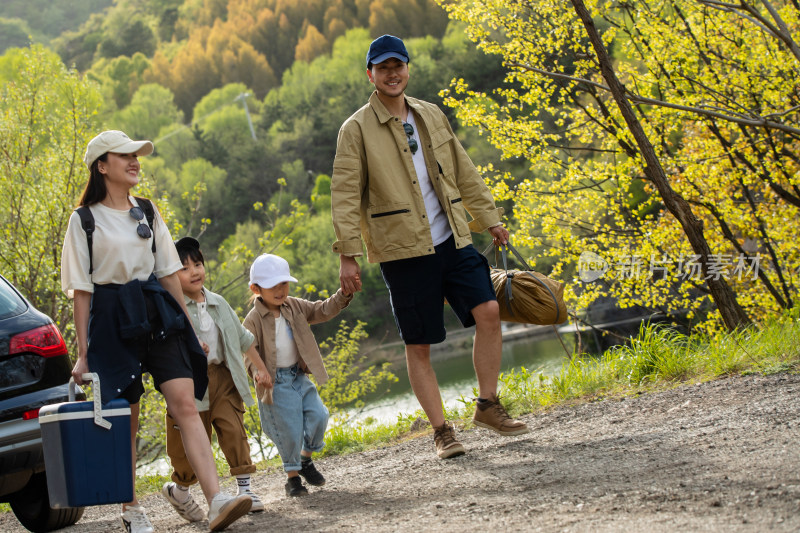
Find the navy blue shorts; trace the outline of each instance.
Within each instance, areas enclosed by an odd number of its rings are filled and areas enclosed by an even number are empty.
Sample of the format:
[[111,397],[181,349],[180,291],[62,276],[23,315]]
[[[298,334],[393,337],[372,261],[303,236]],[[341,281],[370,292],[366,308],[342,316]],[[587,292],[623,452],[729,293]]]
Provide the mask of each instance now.
[[380,263],[382,275],[390,294],[392,308],[398,330],[405,344],[434,344],[444,341],[446,336],[443,312],[445,298],[465,328],[476,324],[471,312],[476,306],[488,301],[496,300],[487,259],[470,245],[457,250],[452,237],[435,247],[435,254]]
[[[131,341],[144,371],[149,372],[153,380],[155,389],[161,393],[161,384],[173,379],[182,378],[193,379],[193,375],[189,351],[182,336],[178,333],[172,333],[164,338],[156,338],[152,335],[148,334]],[[145,391],[141,373],[139,374],[130,385],[118,396],[127,400],[132,404],[137,403]],[[148,317],[155,332],[161,329],[161,320],[149,294],[145,292]]]

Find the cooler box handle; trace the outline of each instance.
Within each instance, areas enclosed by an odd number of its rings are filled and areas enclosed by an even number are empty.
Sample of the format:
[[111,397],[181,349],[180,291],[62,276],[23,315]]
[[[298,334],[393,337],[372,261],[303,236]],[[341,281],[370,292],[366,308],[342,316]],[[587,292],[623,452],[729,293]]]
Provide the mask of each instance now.
[[[94,400],[93,401],[94,423],[98,426],[108,430],[112,427],[112,423],[108,420],[102,417],[102,412],[101,391],[99,379],[99,375],[96,373],[85,373],[81,376],[83,380],[91,380]],[[76,391],[77,386],[73,377],[70,377],[69,383],[68,398],[70,402],[75,401]]]

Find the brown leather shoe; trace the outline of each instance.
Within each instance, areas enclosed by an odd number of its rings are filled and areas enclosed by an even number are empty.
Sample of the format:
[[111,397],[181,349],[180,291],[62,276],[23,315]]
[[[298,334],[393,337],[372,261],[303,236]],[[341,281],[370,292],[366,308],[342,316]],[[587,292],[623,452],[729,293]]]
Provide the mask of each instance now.
[[456,440],[454,428],[446,422],[441,426],[434,428],[434,443],[436,448],[437,454],[440,459],[445,459],[463,455],[465,452],[463,445]]
[[473,419],[474,425],[490,429],[503,436],[511,436],[523,434],[529,432],[527,425],[523,422],[510,417],[500,402],[500,398],[496,394],[492,394],[485,402],[477,402],[475,413]]

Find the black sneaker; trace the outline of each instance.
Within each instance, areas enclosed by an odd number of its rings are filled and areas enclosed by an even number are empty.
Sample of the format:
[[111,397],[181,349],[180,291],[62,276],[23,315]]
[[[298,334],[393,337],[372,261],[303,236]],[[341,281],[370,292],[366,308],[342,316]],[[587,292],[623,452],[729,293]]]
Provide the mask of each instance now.
[[326,482],[324,477],[316,468],[312,460],[301,461],[301,468],[298,473],[305,479],[308,484],[315,486],[323,486]]
[[285,488],[287,496],[294,497],[303,496],[308,494],[307,488],[303,485],[302,481],[299,476],[297,476],[288,478]]

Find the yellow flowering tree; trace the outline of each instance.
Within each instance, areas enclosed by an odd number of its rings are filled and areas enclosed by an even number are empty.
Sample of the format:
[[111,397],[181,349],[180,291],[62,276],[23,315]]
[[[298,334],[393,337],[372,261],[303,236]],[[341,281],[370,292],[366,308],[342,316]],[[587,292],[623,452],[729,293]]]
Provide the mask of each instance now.
[[689,206],[709,248],[702,262],[685,226],[672,209],[626,119],[614,99],[595,47],[573,5],[551,0],[455,0],[443,2],[451,17],[467,24],[467,33],[485,52],[502,56],[509,73],[492,93],[476,92],[457,78],[446,92],[446,103],[455,108],[462,123],[478,127],[506,157],[527,159],[531,173],[516,177],[486,168],[498,199],[513,199],[516,224],[515,241],[539,249],[541,257],[555,263],[555,273],[577,273],[584,279],[572,285],[574,302],[579,309],[604,296],[613,296],[622,307],[639,306],[675,317],[687,311],[690,322],[701,316],[708,327],[719,323],[719,312],[697,313],[712,306],[711,284],[722,281],[733,289],[736,304],[754,319],[794,305],[798,295],[799,242],[796,225],[800,196],[798,157],[800,95],[796,82],[800,51],[795,38],[800,21],[800,9],[792,2],[691,0],[624,3],[597,1],[587,2],[589,24],[595,27],[603,47],[611,52],[619,87],[654,151],[670,191]]

